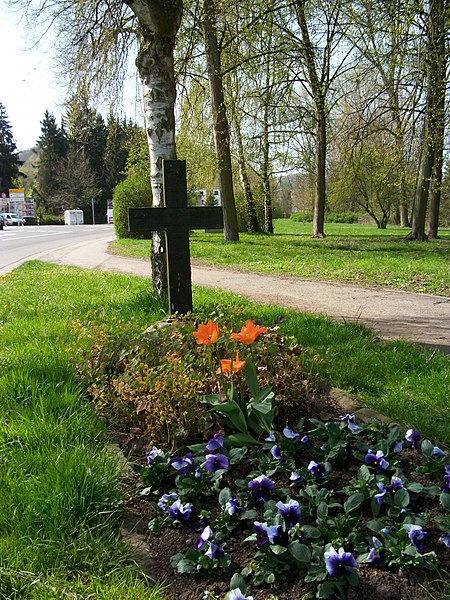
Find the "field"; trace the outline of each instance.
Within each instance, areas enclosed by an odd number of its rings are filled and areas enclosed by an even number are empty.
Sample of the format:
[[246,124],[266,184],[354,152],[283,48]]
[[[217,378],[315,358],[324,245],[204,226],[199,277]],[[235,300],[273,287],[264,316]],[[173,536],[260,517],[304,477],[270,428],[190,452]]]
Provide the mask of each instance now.
[[[296,223],[290,220],[274,220],[274,235],[258,234],[240,234],[240,243],[225,243],[222,234],[213,234],[196,231],[191,234],[191,258],[210,265],[223,266],[262,273],[280,274],[309,279],[346,282],[391,287],[401,290],[450,296],[450,230],[441,230],[441,239],[426,242],[406,241],[406,231],[399,227],[391,227],[382,231],[371,225],[326,224],[327,237],[323,240],[311,239],[311,224]],[[149,260],[150,242],[146,240],[124,240],[114,243],[113,250],[120,254]]]

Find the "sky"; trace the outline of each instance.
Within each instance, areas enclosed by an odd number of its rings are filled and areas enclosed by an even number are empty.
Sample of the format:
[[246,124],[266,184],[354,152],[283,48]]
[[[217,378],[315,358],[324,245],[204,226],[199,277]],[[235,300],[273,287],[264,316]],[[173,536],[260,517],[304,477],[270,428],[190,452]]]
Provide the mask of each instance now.
[[[52,56],[49,47],[51,39],[44,39],[36,48],[28,49],[32,43],[27,35],[27,29],[24,21],[20,22],[20,15],[12,12],[6,5],[5,0],[0,0],[0,72],[1,76],[0,101],[5,108],[18,151],[29,149],[34,146],[41,133],[41,123],[46,109],[55,115],[58,124],[61,124],[61,116],[66,112],[63,105],[66,98],[66,90],[61,88],[52,72]],[[138,97],[135,75],[131,75],[126,87],[123,117],[130,118],[139,123],[143,121],[142,111]],[[101,111],[105,118],[107,111]]]
[[4,1],[0,1],[0,54],[1,74],[0,101],[5,108],[15,141],[19,151],[33,147],[40,135],[41,125],[45,110],[52,112],[59,122],[62,111],[62,104],[65,95],[63,90],[60,90],[51,72],[51,59],[47,42],[40,44],[38,48],[27,50],[27,34],[25,24],[19,22],[20,16],[11,12],[6,6]]

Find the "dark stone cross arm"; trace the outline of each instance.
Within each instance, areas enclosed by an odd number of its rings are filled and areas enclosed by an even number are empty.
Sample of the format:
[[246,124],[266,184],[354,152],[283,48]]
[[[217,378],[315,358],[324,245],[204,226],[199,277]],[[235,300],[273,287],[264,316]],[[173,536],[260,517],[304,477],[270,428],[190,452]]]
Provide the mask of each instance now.
[[152,208],[128,208],[129,231],[146,233],[150,236],[151,232],[158,231],[165,232],[167,244],[167,265],[168,275],[169,309],[170,315],[176,312],[183,313],[192,311],[192,292],[189,243],[189,231],[196,228],[207,229],[220,229],[223,225],[223,218],[222,207],[187,207],[186,161],[165,160],[163,164],[163,189],[164,207]]

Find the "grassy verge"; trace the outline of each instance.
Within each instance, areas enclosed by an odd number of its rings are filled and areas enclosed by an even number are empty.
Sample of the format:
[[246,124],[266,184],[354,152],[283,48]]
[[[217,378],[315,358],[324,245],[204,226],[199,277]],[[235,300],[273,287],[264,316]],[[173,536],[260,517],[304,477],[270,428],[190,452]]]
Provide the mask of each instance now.
[[[156,600],[162,596],[158,590],[145,589],[119,540],[118,529],[121,502],[124,495],[116,462],[105,450],[105,432],[96,419],[75,376],[76,354],[102,340],[106,334],[116,336],[143,329],[162,316],[161,306],[150,294],[148,281],[139,278],[50,265],[33,262],[0,279],[0,334],[2,338],[0,388],[0,486],[0,597],[45,599],[79,597]],[[366,405],[379,409],[404,425],[414,427],[441,445],[449,445],[448,385],[450,377],[447,358],[405,343],[383,343],[361,326],[335,324],[323,318],[257,305],[235,295],[194,289],[194,302],[198,312],[213,318],[223,315],[230,320],[236,312],[263,320],[268,326],[279,322],[282,333],[295,336],[304,349],[306,366],[332,383],[357,393]]]
[[[274,236],[241,234],[239,244],[225,243],[221,234],[207,234],[196,230],[191,236],[191,251],[192,257],[210,265],[231,267],[263,273],[280,274],[319,280],[330,280],[390,287],[410,291],[444,295],[450,295],[450,280],[448,256],[450,249],[450,230],[443,230],[439,240],[431,240],[426,243],[406,241],[405,230],[399,227],[391,227],[383,231],[369,225],[326,224],[327,237],[323,240],[312,240],[311,235],[311,225],[285,220],[274,220],[275,231]],[[119,240],[114,245],[115,251],[124,255],[148,259],[150,254],[150,242],[146,240]]]
[[[120,541],[119,523],[123,494],[116,460],[106,452],[104,431],[85,398],[71,363],[72,349],[92,345],[91,332],[97,327],[110,332],[133,326],[139,327],[143,319],[154,320],[160,315],[158,302],[147,302],[146,283],[125,277],[89,273],[30,263],[14,273],[0,279],[1,364],[0,387],[0,488],[0,598],[43,599],[69,598],[140,599],[156,600],[162,597],[157,591],[146,590]],[[84,336],[80,336],[70,325],[78,317],[86,326]]]

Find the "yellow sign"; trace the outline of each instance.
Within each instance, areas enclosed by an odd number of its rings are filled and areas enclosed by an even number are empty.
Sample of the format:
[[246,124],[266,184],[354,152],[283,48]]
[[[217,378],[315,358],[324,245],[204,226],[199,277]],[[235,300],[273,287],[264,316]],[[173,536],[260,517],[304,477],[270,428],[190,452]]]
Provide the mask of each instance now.
[[25,190],[23,189],[25,188],[19,188],[15,189],[9,189],[9,193],[21,193],[23,194]]

